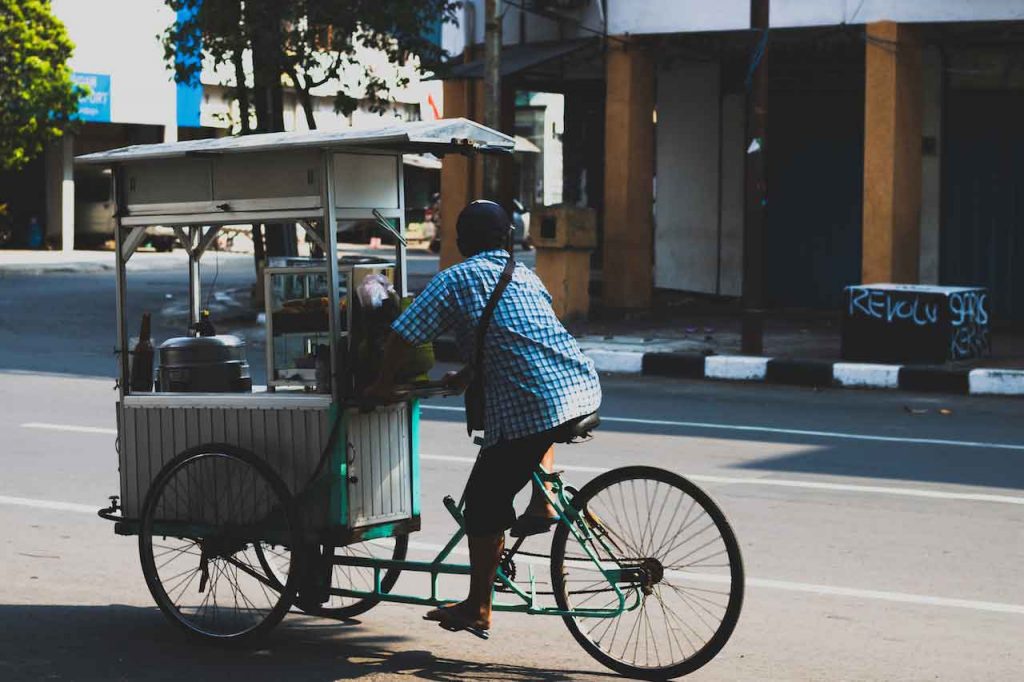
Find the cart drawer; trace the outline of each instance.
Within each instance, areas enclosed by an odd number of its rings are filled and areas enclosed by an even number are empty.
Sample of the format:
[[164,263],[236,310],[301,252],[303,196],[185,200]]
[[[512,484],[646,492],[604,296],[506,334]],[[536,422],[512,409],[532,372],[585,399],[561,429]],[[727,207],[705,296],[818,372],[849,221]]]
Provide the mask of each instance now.
[[349,453],[348,487],[349,511],[349,526],[355,528],[412,517],[412,478],[411,469],[412,455],[408,404],[400,403],[364,413],[354,410],[347,413],[347,429]]

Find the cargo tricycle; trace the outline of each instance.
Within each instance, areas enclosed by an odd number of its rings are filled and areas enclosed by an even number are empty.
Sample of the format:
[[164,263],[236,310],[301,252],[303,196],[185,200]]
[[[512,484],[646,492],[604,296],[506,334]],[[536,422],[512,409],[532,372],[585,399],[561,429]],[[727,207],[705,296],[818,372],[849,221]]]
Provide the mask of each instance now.
[[[420,401],[451,392],[437,383],[411,383],[389,404],[370,404],[359,395],[360,374],[372,360],[367,306],[358,288],[370,278],[391,285],[397,300],[405,299],[407,278],[402,153],[465,154],[512,152],[514,139],[470,121],[455,119],[394,125],[371,131],[287,133],[136,146],[79,157],[78,163],[111,168],[115,182],[118,382],[117,421],[120,492],[100,515],[115,522],[115,533],[137,537],[142,570],[155,602],[172,624],[202,641],[252,643],[292,612],[348,620],[383,602],[432,606],[455,601],[443,593],[442,577],[469,575],[469,566],[452,560],[464,535],[461,500],[443,498],[454,527],[451,539],[432,557],[410,558],[410,535],[421,528]],[[525,551],[522,538],[505,550],[495,583],[495,610],[561,618],[577,642],[598,661],[625,676],[663,680],[691,672],[713,659],[736,626],[745,590],[740,550],[728,520],[709,496],[681,475],[644,465],[607,470],[578,489],[564,482],[560,473],[537,469],[532,478],[559,514],[548,551]],[[264,269],[266,384],[252,387],[243,341],[215,333],[202,308],[202,258],[224,225],[298,224],[327,257],[283,262]],[[156,374],[129,340],[127,263],[153,226],[171,227],[188,255],[190,333],[161,343]],[[395,241],[394,259],[338,258],[337,230],[340,220],[372,220]],[[413,576],[418,593],[397,590],[402,575]],[[577,435],[587,437],[598,420],[577,424]]]

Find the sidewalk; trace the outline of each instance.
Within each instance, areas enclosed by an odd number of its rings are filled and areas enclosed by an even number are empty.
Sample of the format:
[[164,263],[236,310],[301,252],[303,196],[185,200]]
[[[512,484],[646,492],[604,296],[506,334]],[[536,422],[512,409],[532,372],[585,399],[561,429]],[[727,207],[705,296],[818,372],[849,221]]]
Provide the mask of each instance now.
[[589,355],[605,370],[675,377],[757,381],[823,387],[883,388],[973,394],[1024,395],[1024,332],[998,327],[991,333],[991,352],[988,357],[939,365],[892,365],[842,362],[839,315],[775,312],[765,321],[763,357],[740,356],[740,316],[736,309],[714,310],[664,307],[628,317],[573,323],[569,327]]
[[[765,323],[764,356],[752,357],[740,356],[740,317],[734,306],[682,299],[659,301],[653,310],[615,317],[595,313],[589,321],[567,324],[600,371],[693,379],[758,381],[821,387],[878,388],[977,394],[1024,396],[1024,331],[995,327],[991,336],[991,354],[985,358],[942,365],[890,365],[843,362],[840,356],[840,327],[838,314],[773,312]],[[114,270],[114,253],[107,251],[78,251],[67,254],[61,252],[0,250],[0,279],[6,274],[81,273],[105,272]],[[127,264],[130,271],[184,267],[188,256],[180,249],[170,253],[137,252]],[[250,312],[244,290],[221,292],[211,306],[224,305],[220,319],[247,319]],[[417,253],[410,260],[410,285],[419,290],[436,270],[436,255]],[[453,339],[440,339],[437,349],[439,360],[459,360]],[[250,254],[220,253],[221,257],[251,260]],[[353,253],[366,247],[352,246]]]
[[[971,394],[1024,396],[1024,332],[997,328],[992,333],[990,357],[941,365],[895,365],[843,362],[840,355],[840,328],[839,315],[775,312],[765,321],[764,356],[741,356],[739,311],[727,306],[717,311],[707,307],[661,307],[650,311],[614,317],[595,315],[595,319],[566,324],[599,371],[692,379],[757,381],[817,387],[896,389]],[[451,340],[439,343],[438,356],[445,359],[458,359],[457,349]]]
[[2,249],[0,253],[0,277],[5,273],[28,274],[41,274],[53,272],[76,273],[90,273],[114,270],[114,255],[112,251],[77,251],[66,253],[59,251],[27,250],[12,250]]
[[[29,275],[38,275],[52,273],[85,273],[113,272],[115,268],[114,251],[83,250],[66,253],[61,251],[27,250],[16,250],[0,249],[0,279],[6,274]],[[160,253],[145,251],[137,251],[128,262],[127,270],[132,271],[186,267],[187,255],[183,250],[177,249],[172,252]]]

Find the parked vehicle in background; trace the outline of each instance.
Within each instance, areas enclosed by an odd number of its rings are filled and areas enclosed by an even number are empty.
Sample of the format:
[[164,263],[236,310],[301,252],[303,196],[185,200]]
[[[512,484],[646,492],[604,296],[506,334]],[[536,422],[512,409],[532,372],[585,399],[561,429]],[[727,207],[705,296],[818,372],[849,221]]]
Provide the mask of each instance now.
[[112,177],[108,169],[101,170],[83,168],[75,170],[75,248],[99,248],[107,241],[113,239],[114,223],[114,209]]

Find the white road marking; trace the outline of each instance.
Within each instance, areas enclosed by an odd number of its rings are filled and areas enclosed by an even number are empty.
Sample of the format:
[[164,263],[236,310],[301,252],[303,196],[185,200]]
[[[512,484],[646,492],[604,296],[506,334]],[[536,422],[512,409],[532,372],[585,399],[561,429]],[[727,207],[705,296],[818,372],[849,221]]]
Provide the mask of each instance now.
[[[771,486],[862,493],[895,495],[938,499],[1024,505],[1024,497],[978,493],[965,493],[901,487],[874,486],[781,479],[744,477],[734,477],[698,474],[682,474],[687,478],[695,482]],[[428,454],[421,454],[421,459],[427,461],[441,461],[472,465],[475,459],[464,457]],[[599,474],[611,468],[573,465],[558,463],[559,470]]]
[[[746,586],[786,591],[923,605],[960,608],[973,610],[1024,615],[1024,605],[884,591],[747,577],[745,582]],[[7,505],[96,515],[96,506],[57,501],[7,496],[0,496],[0,505]],[[670,571],[677,578],[701,582],[726,583],[730,580],[728,576]],[[444,547],[439,544],[410,541],[410,549],[428,552],[438,552]],[[521,556],[516,561],[548,565],[542,558]],[[467,557],[468,551],[460,546],[453,549],[453,554]]]
[[113,428],[82,426],[32,422],[22,424],[22,428],[84,433],[101,434],[116,435],[117,431]]
[[[1024,615],[1024,604],[1016,604],[934,596],[917,594],[843,587],[799,582],[747,577],[744,584],[748,587],[771,589],[785,591],[880,601],[955,608],[1020,615]],[[729,584],[730,576],[676,571],[667,571],[667,574],[678,579],[704,583]],[[414,541],[409,541],[409,547],[413,550],[436,553],[443,549],[443,545]],[[549,562],[542,558],[517,555],[515,559],[517,563],[547,566]],[[458,545],[451,554],[468,557],[468,550]]]
[[[859,485],[783,479],[744,477],[733,477],[699,474],[686,474],[687,477],[696,482],[769,486],[803,489],[814,489],[857,493],[893,495],[948,500],[1024,505],[1024,497],[978,493],[954,492],[915,488]],[[116,429],[107,428],[41,423],[33,422],[21,425],[25,428],[110,435],[116,435]],[[475,461],[471,458],[444,455],[422,454],[422,460],[445,461],[471,465]],[[605,467],[595,467],[559,464],[559,469],[584,473],[601,473],[609,469]],[[431,407],[428,409],[461,409]],[[602,418],[610,421],[616,418]]]
[[[1024,451],[1024,443],[1005,443],[891,436],[884,436],[839,432],[794,429],[701,422],[646,419],[607,416],[601,415],[601,421],[611,423],[620,423],[702,429],[820,437],[837,439],[924,445],[936,445],[960,447],[998,449]],[[421,405],[421,409],[443,411],[464,412],[464,408],[440,406]]]
[[87,505],[75,503],[35,499],[0,495],[0,504],[29,507],[59,511],[65,511],[90,514],[95,515],[100,507],[95,505]]

